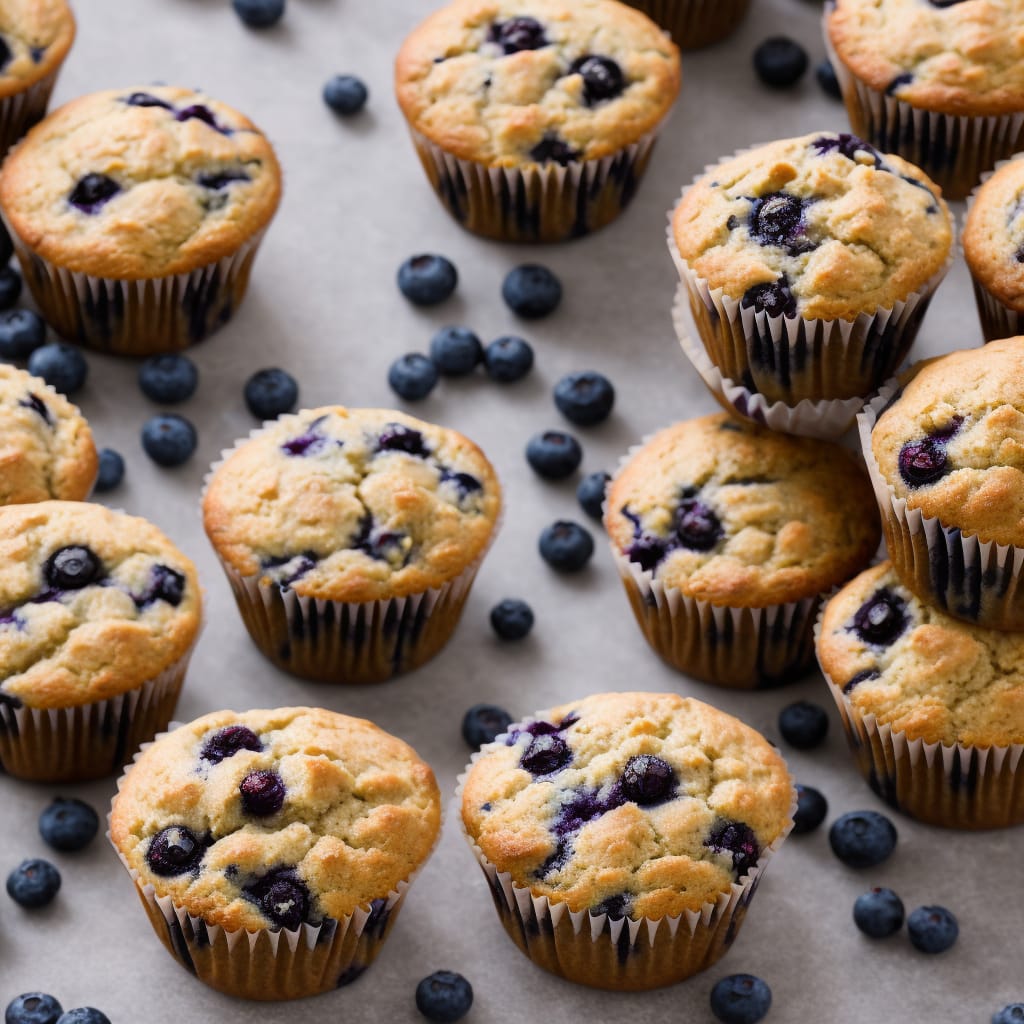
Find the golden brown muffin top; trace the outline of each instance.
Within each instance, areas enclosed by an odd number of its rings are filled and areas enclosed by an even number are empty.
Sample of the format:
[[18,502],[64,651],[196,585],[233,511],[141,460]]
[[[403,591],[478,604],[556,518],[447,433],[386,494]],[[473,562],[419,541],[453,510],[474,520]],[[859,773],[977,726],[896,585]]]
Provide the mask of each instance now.
[[67,55],[75,37],[76,25],[71,10],[65,0],[0,0],[0,98],[7,98],[26,89],[56,71]]
[[1017,159],[1006,163],[994,173],[976,193],[970,206],[963,234],[964,254],[972,275],[983,287],[1003,304],[1018,312],[1024,312],[1024,160]]

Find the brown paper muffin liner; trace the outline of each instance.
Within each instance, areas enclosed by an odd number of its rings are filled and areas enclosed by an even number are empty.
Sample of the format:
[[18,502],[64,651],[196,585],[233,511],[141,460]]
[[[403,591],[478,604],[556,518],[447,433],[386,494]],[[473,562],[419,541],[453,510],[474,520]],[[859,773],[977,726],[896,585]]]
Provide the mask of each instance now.
[[871,432],[878,417],[901,394],[898,383],[893,381],[883,387],[858,416],[858,426],[863,453],[879,507],[888,554],[901,581],[921,600],[936,605],[952,616],[983,627],[1013,631],[1024,631],[1024,587],[1022,583],[1024,548],[982,540],[976,535],[964,535],[959,528],[943,524],[939,519],[925,516],[920,509],[909,508],[906,498],[899,498],[882,474],[871,447]]
[[711,361],[704,349],[690,337],[686,320],[687,299],[684,287],[679,284],[673,309],[673,321],[681,348],[713,396],[725,410],[765,426],[774,431],[812,438],[835,441],[842,437],[852,426],[865,401],[860,397],[817,402],[803,400],[795,406],[788,406],[778,402],[770,403],[761,395],[725,377]]
[[668,32],[675,43],[682,49],[696,49],[718,42],[733,33],[748,12],[750,0],[626,0],[628,5],[642,11]]
[[499,168],[458,158],[410,127],[412,139],[426,174],[443,205],[458,223],[475,234],[505,242],[540,243],[562,242],[589,234],[611,223],[631,202],[649,162],[657,134],[650,133],[634,143],[605,158],[569,162],[565,167],[555,163],[533,164],[523,168]]
[[43,77],[24,90],[0,100],[0,158],[36,124],[44,117],[63,62],[49,74]]
[[[566,905],[513,883],[510,873],[500,872],[466,831],[461,814],[462,791],[470,768],[487,749],[487,745],[475,754],[459,779],[451,811],[486,878],[502,926],[520,951],[539,967],[572,982],[613,991],[644,991],[677,983],[715,964],[729,949],[736,938],[768,864],[791,830],[796,804],[792,805],[786,830],[764,850],[754,866],[715,901],[704,904],[700,910],[659,918],[611,918],[607,913],[593,914],[590,910],[570,911]],[[505,737],[499,736],[494,742],[500,744]]]

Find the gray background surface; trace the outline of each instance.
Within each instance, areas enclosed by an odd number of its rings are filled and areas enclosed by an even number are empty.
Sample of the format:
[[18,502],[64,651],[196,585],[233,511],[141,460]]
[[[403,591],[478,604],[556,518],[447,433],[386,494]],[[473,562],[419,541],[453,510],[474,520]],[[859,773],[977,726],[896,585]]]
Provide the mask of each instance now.
[[[505,247],[477,240],[450,222],[425,182],[391,93],[391,60],[403,36],[435,5],[429,0],[290,0],[285,21],[268,33],[245,30],[224,0],[78,0],[80,33],[58,87],[58,102],[95,89],[163,81],[202,87],[253,116],[278,147],[286,176],[285,200],[260,254],[247,303],[225,331],[193,352],[202,374],[199,393],[182,411],[198,424],[201,448],[180,471],[159,470],[140,451],[137,430],[153,409],[136,388],[134,364],[95,357],[81,403],[100,444],[119,448],[129,461],[126,482],[109,503],[153,519],[198,563],[208,594],[208,621],[178,710],[183,721],[211,710],[309,703],[369,718],[411,742],[436,770],[447,803],[467,754],[458,730],[464,708],[492,700],[521,715],[586,693],[618,689],[672,690],[708,700],[777,739],[776,716],[782,705],[804,696],[832,706],[819,677],[769,693],[731,694],[670,672],[647,648],[634,624],[602,536],[591,568],[574,578],[556,577],[535,554],[540,528],[557,517],[579,517],[573,483],[547,484],[531,475],[521,451],[532,432],[561,424],[549,390],[564,372],[592,367],[609,374],[619,390],[615,414],[605,425],[580,431],[587,471],[612,467],[627,447],[658,426],[716,408],[676,345],[668,315],[676,276],[664,245],[665,214],[682,184],[719,155],[771,138],[848,125],[841,104],[823,97],[810,74],[798,89],[774,95],[755,82],[748,56],[761,37],[780,31],[793,34],[820,59],[819,5],[805,0],[758,0],[742,29],[724,44],[684,58],[684,90],[636,202],[623,218],[598,236],[551,250]],[[739,939],[725,961],[684,985],[644,995],[614,995],[569,985],[534,968],[509,942],[499,924],[483,879],[452,820],[375,967],[350,989],[298,1004],[258,1005],[232,1001],[205,988],[176,965],[153,936],[127,876],[104,840],[81,856],[50,854],[36,832],[36,817],[54,791],[0,778],[0,873],[32,854],[54,857],[65,884],[52,908],[30,915],[0,895],[0,1005],[30,988],[53,991],[66,1006],[96,1004],[117,1024],[216,1021],[417,1021],[412,992],[418,979],[441,966],[464,972],[476,987],[471,1021],[709,1022],[708,991],[717,977],[739,970],[763,975],[775,993],[771,1022],[986,1022],[995,1008],[1024,995],[1024,869],[1020,831],[975,835],[924,828],[896,815],[900,844],[892,860],[876,870],[856,874],[831,857],[825,832],[790,839],[772,865]],[[385,381],[388,363],[403,351],[425,349],[433,329],[445,323],[467,323],[487,339],[513,330],[535,344],[538,367],[527,381],[503,389],[481,377],[442,384],[431,398],[408,411],[460,429],[478,441],[496,464],[507,490],[507,516],[454,640],[437,660],[414,675],[374,688],[334,688],[302,683],[279,673],[252,648],[201,528],[196,504],[202,476],[221,450],[255,426],[240,398],[243,380],[260,366],[283,365],[300,379],[303,404],[395,405]],[[948,904],[961,920],[961,939],[952,952],[932,959],[912,950],[904,935],[873,945],[856,931],[850,917],[853,898],[874,883],[893,886],[910,909],[924,903]],[[880,804],[855,773],[835,715],[829,741],[816,753],[785,752],[796,778],[822,789],[837,813]],[[967,275],[959,262],[939,291],[923,329],[918,354],[935,354],[981,341]],[[565,282],[565,302],[554,318],[518,325],[499,299],[502,276],[514,264],[536,258],[550,264]],[[461,270],[457,296],[430,313],[406,305],[393,281],[403,258],[423,250],[446,253]],[[509,594],[528,598],[538,615],[534,634],[521,645],[500,645],[486,625],[489,607]],[[365,78],[372,94],[364,116],[338,122],[319,100],[322,83],[338,70]],[[62,789],[106,809],[114,781]]]

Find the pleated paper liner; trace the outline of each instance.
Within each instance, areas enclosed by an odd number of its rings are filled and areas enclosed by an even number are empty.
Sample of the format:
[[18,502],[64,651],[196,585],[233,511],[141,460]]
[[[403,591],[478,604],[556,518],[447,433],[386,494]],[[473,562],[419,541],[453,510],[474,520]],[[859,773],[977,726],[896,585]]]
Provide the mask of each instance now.
[[414,144],[430,183],[452,217],[470,232],[500,241],[528,243],[549,243],[566,241],[595,232],[617,218],[633,199],[650,159],[656,136],[654,132],[602,159],[570,161],[566,166],[551,162],[518,168],[500,168],[455,157],[414,129],[410,129]]
[[[567,980],[592,987],[617,991],[643,991],[677,983],[713,965],[729,950],[738,933],[769,862],[789,833],[796,805],[794,800],[786,829],[761,855],[751,870],[714,901],[706,903],[698,910],[660,918],[613,918],[606,913],[594,914],[587,910],[572,912],[566,905],[513,883],[510,873],[498,871],[465,829],[461,812],[462,791],[470,768],[488,748],[489,744],[474,754],[467,769],[460,775],[452,809],[461,830],[487,880],[501,924],[515,945],[536,965]],[[505,736],[499,736],[494,743],[501,745]]]
[[1024,630],[1024,587],[1022,583],[1024,548],[982,540],[909,507],[906,499],[898,497],[881,472],[872,450],[871,433],[878,416],[899,396],[899,383],[891,381],[881,389],[857,417],[862,450],[878,503],[889,556],[902,583],[922,601],[936,605],[952,616],[986,628],[1017,631]]
[[672,39],[681,49],[688,50],[700,48],[720,41],[733,33],[748,12],[750,0],[626,0],[628,5],[642,11],[668,32]]
[[45,117],[49,101],[57,80],[61,66],[59,64],[52,72],[25,89],[0,100],[0,160],[7,153],[9,149],[25,135],[29,129]]
[[849,431],[865,401],[860,397],[817,402],[803,400],[794,407],[778,402],[770,403],[761,395],[725,377],[711,361],[702,347],[689,336],[686,320],[686,291],[680,283],[673,307],[673,321],[681,348],[700,376],[707,388],[724,409],[778,432],[836,442]]

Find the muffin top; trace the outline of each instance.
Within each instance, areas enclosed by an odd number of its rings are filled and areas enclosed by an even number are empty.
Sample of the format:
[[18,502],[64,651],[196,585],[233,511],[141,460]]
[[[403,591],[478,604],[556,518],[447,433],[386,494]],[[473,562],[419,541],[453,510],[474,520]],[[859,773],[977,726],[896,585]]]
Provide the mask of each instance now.
[[964,254],[973,277],[1003,304],[1019,312],[1024,312],[1024,160],[1017,159],[1008,162],[996,171],[976,193],[968,213],[963,235]]
[[902,585],[889,561],[861,573],[834,596],[825,609],[817,650],[823,670],[861,714],[870,714],[913,740],[977,746],[1004,745],[1024,742],[1024,635],[981,628],[962,622],[921,601]]
[[56,70],[65,58],[74,40],[76,27],[72,13],[65,0],[0,0],[0,99],[21,92]]
[[271,221],[282,191],[280,170],[271,144],[248,119],[225,104],[188,89],[163,85],[98,92],[69,102],[33,128],[5,161],[0,178],[0,204],[17,235],[38,255],[69,270],[116,279],[143,279],[187,272],[230,255]]
[[881,473],[898,498],[905,499],[908,507],[985,541],[1022,546],[1024,542],[1024,336],[992,342],[980,348],[956,352],[922,363],[896,400],[881,414],[871,433],[871,450]]
[[37,708],[65,708],[105,700],[141,686],[185,656],[196,638],[200,623],[201,595],[194,566],[153,524],[86,502],[48,501],[0,507],[0,700]]
[[500,872],[509,872],[515,884],[579,910],[623,916],[656,918],[698,909],[747,875],[765,848],[787,834],[795,791],[783,760],[762,736],[736,719],[701,702],[667,693],[608,693],[548,710],[484,748],[468,772],[462,794],[462,818],[468,835]]
[[235,449],[212,475],[203,502],[204,528],[222,559],[243,576],[259,575],[261,583],[294,590],[298,595],[353,603],[417,594],[453,579],[482,555],[489,544],[501,506],[501,490],[493,469],[477,446],[457,432],[391,410],[347,409],[335,405],[283,417]]
[[835,8],[827,18],[827,33],[840,60],[861,80],[875,90],[895,97],[914,107],[956,115],[993,115],[1024,111],[1024,8],[1019,0],[836,0]]
[[72,501],[84,500],[89,495],[98,471],[98,458],[89,426],[76,407],[41,380],[8,364],[0,364],[0,505],[32,503],[54,498]]
[[655,579],[689,597],[729,607],[760,607],[812,597],[848,578],[865,565],[878,545],[881,532],[869,480],[849,452],[829,442],[779,434],[722,413],[680,422],[655,434],[629,459],[609,487],[604,520],[613,548]]
[[388,894],[416,871],[429,855],[440,829],[440,798],[433,772],[410,746],[367,721],[324,710],[303,708],[211,713],[160,737],[145,749],[123,778],[110,818],[110,839],[138,879],[192,914],[228,930],[289,929],[345,917],[361,907],[385,927]]
[[680,87],[679,50],[657,25],[640,12],[614,0],[457,0],[433,14],[407,38],[395,62],[397,100],[411,126],[457,158],[506,167],[596,159],[618,151],[652,131],[670,110]]

